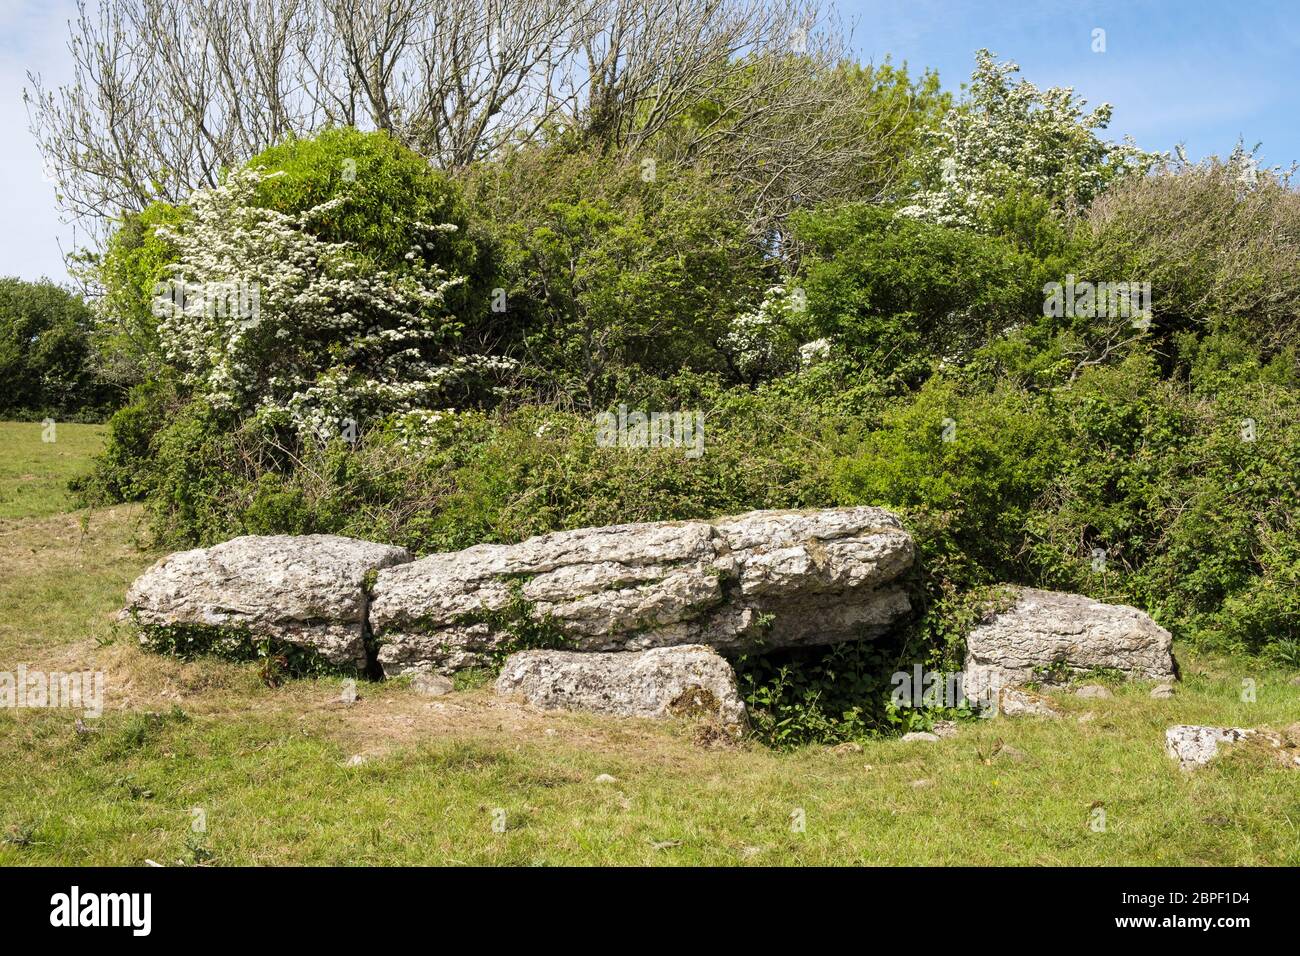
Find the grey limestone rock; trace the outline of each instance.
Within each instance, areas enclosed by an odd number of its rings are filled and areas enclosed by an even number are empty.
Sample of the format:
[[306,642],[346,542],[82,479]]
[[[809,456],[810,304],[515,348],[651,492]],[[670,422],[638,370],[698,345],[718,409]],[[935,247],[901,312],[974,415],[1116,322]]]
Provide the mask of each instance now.
[[567,649],[594,652],[704,644],[723,650],[762,650],[876,637],[911,609],[898,579],[913,563],[914,544],[895,516],[880,509],[864,507],[815,511],[761,511],[717,520],[640,523],[557,532],[512,545],[481,545],[458,552],[437,554],[378,573],[370,619],[380,645],[379,660],[387,674],[426,669],[446,673],[486,663],[518,642],[520,628],[543,627]]
[[665,718],[672,716],[699,716],[717,718],[725,727],[738,728],[745,723],[745,708],[737,690],[735,676],[730,664],[711,648],[700,645],[655,648],[639,652],[580,652],[531,649],[513,654],[505,664],[495,684],[497,694],[521,696],[530,703],[544,709],[576,710],[623,717]]
[[406,549],[332,535],[242,536],[212,547],[175,553],[161,559],[139,577],[128,590],[126,613],[144,627],[195,625],[220,629],[242,629],[254,635],[273,637],[314,650],[335,664],[365,667],[367,660],[365,644],[368,608],[367,577],[378,570],[411,560]]
[[1105,604],[1080,595],[1026,588],[1012,588],[1012,604],[973,629],[967,639],[967,655],[962,685],[967,698],[988,697],[990,688],[1015,686],[1039,679],[1043,673],[1059,667],[1072,674],[1102,669],[1118,671],[1129,679],[1167,681],[1176,679],[1171,635],[1145,613],[1129,606]]

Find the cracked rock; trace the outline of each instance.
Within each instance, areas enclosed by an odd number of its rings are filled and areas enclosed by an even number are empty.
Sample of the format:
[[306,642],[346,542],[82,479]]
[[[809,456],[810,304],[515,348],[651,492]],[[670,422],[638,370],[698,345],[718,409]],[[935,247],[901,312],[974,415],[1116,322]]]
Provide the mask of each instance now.
[[366,667],[367,608],[366,579],[372,572],[411,560],[406,549],[333,535],[279,536],[242,536],[215,546],[167,555],[142,574],[128,590],[126,613],[143,626],[190,625],[247,630],[251,634],[278,639],[316,651],[333,664]]
[[1165,748],[1168,755],[1178,761],[1181,769],[1191,770],[1209,763],[1217,754],[1220,745],[1242,741],[1255,734],[1254,730],[1239,728],[1229,728],[1189,725],[1179,725],[1167,729]]
[[534,650],[515,653],[506,662],[494,687],[499,695],[518,695],[541,709],[577,710],[624,717],[668,718],[674,715],[718,719],[724,726],[739,729],[745,722],[745,708],[736,687],[735,675],[729,663],[709,647],[695,645],[634,652],[585,652]]
[[512,545],[480,545],[458,552],[437,554],[378,573],[370,619],[381,645],[379,660],[388,675],[415,669],[446,673],[483,664],[520,643],[519,630],[541,626],[571,650],[602,652],[703,644],[723,650],[756,650],[830,643],[878,636],[911,610],[898,578],[913,565],[914,543],[895,516],[881,509],[864,507],[813,511],[760,511],[716,520],[639,523],[557,532]]
[[1178,725],[1167,729],[1165,737],[1165,750],[1170,757],[1178,761],[1181,770],[1191,771],[1207,764],[1217,756],[1222,745],[1255,739],[1273,751],[1279,764],[1300,769],[1300,724],[1283,733],[1259,729],[1230,728],[1195,725]]
[[1145,613],[1129,606],[1105,604],[1080,595],[1027,588],[1013,588],[1014,604],[992,615],[969,633],[962,689],[968,698],[991,697],[994,689],[1030,683],[1057,669],[1076,674],[1099,670],[1119,671],[1126,679],[1169,681],[1177,679],[1170,635]]

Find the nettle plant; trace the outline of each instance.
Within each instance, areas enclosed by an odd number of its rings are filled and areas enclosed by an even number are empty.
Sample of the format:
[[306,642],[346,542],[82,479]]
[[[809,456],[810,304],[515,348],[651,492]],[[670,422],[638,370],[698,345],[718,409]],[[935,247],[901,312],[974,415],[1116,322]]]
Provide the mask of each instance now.
[[[184,381],[215,408],[276,426],[290,426],[303,440],[344,435],[359,422],[422,413],[445,406],[448,391],[462,380],[492,372],[506,360],[489,356],[449,354],[461,326],[446,306],[447,293],[466,281],[427,261],[420,246],[412,247],[400,272],[380,269],[347,242],[327,242],[312,233],[311,224],[349,201],[346,194],[293,215],[258,206],[255,197],[261,183],[280,174],[245,168],[231,173],[220,186],[196,191],[188,202],[189,215],[179,224],[160,227],[178,251],[171,282],[154,297],[162,352]],[[416,232],[430,239],[456,229],[455,225],[418,223]]]
[[1115,178],[1133,172],[1146,172],[1164,158],[1161,154],[1145,152],[1128,140],[1118,143],[1103,141],[1096,133],[1109,127],[1112,105],[1104,103],[1086,112],[1086,100],[1075,97],[1072,87],[1056,87],[1043,90],[1027,80],[1012,81],[1020,67],[1013,61],[998,62],[994,54],[984,48],[978,51],[965,102],[950,110],[930,137],[931,144],[920,163],[925,186],[900,213],[944,225],[977,228],[991,210],[1011,194],[1025,189],[1046,197],[1058,213],[1073,219]]

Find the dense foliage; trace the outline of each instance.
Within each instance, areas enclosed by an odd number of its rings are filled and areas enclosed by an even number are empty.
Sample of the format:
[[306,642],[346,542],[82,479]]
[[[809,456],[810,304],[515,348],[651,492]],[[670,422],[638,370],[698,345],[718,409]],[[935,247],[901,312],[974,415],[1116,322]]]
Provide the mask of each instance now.
[[79,295],[46,281],[34,283],[14,278],[0,278],[0,415],[7,417],[36,417],[45,415],[96,419],[110,409],[117,395],[100,373],[91,341],[92,311]]
[[[836,74],[892,116],[910,182],[803,203],[775,225],[732,165],[675,152],[673,123],[637,157],[559,128],[445,178],[384,135],[337,130],[269,150],[181,207],[157,207],[123,222],[101,261],[100,342],[140,383],[112,422],[110,443],[85,493],[146,500],[161,540],[205,544],[240,533],[337,532],[434,551],[602,523],[708,516],[757,508],[876,504],[899,510],[919,540],[922,562],[910,582],[917,614],[884,641],[740,660],[738,669],[761,736],[782,746],[925,725],[936,713],[893,709],[884,675],[913,662],[958,666],[962,635],[1002,583],[1062,588],[1143,607],[1179,637],[1300,666],[1300,274],[1300,202],[1286,175],[1258,168],[1246,150],[1193,166],[1100,140],[1109,108],[1086,112],[1070,92],[1010,82],[1014,67],[981,53],[967,98],[951,108],[932,83],[886,72]],[[592,414],[614,407],[703,414],[705,449],[603,447]],[[1150,283],[1150,307],[1135,314],[1045,306],[1050,283]],[[158,309],[156,283],[180,278],[204,291],[232,282],[259,290],[257,322],[195,306]]]

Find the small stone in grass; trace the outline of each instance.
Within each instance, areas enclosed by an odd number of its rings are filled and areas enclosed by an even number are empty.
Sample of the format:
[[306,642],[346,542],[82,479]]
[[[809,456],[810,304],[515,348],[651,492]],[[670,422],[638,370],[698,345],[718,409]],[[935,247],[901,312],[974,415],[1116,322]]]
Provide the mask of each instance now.
[[1023,762],[1028,759],[1028,755],[1014,746],[1000,742],[995,748],[992,757],[1010,760],[1017,762]]
[[941,739],[949,739],[956,736],[959,730],[958,722],[951,720],[944,720],[940,721],[936,721],[932,727],[932,732]]
[[454,682],[449,678],[440,674],[422,672],[415,675],[411,681],[411,688],[422,696],[435,697],[446,695],[454,690]]
[[1111,698],[1113,695],[1109,688],[1098,684],[1082,685],[1075,691],[1075,695],[1082,698],[1091,698],[1098,699]]
[[941,739],[938,735],[928,732],[918,732],[915,731],[904,734],[900,739],[904,742],[920,741],[925,742],[937,742]]
[[1151,691],[1149,696],[1153,699],[1169,699],[1174,697],[1176,692],[1174,685],[1167,683],[1163,683],[1154,687]]
[[611,784],[619,782],[616,777],[606,773],[602,773],[595,778],[595,782],[601,784]]
[[1047,700],[1039,696],[1012,688],[1004,688],[999,695],[999,703],[1001,712],[1004,716],[1013,717],[1029,715],[1056,718],[1060,715]]

